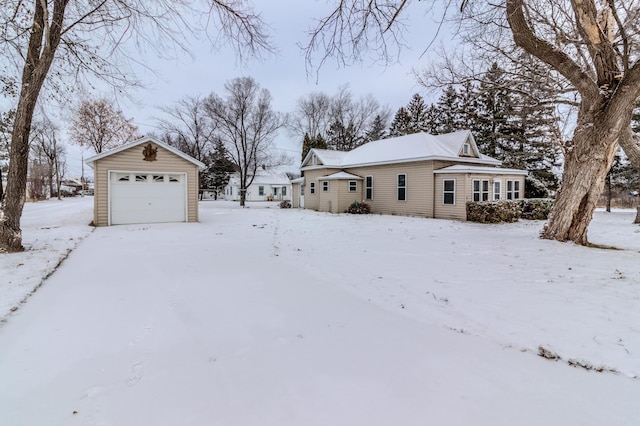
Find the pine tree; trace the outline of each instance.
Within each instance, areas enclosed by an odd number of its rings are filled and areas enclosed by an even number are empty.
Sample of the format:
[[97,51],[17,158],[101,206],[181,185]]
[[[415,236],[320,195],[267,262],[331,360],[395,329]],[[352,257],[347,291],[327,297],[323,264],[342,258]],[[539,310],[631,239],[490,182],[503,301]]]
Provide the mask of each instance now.
[[411,118],[406,108],[401,106],[396,113],[392,122],[389,129],[389,137],[395,137],[405,135],[409,133]]
[[384,121],[380,115],[376,115],[374,119],[371,123],[370,128],[366,132],[364,137],[365,143],[367,142],[379,140],[386,138],[386,127]]
[[406,109],[409,116],[408,131],[410,133],[416,133],[421,132],[426,130],[427,126],[427,107],[424,102],[424,99],[417,92],[412,98],[408,104]]
[[448,86],[436,103],[437,115],[435,125],[436,132],[433,134],[448,133],[461,129],[460,124],[461,122],[459,109],[460,101],[458,93],[453,86]]
[[303,161],[310,149],[314,148],[319,149],[327,149],[327,143],[325,139],[319,134],[312,138],[306,132],[303,141],[302,153],[301,157]]
[[214,144],[214,149],[208,156],[208,167],[200,174],[200,187],[204,189],[210,189],[214,190],[214,196],[216,200],[219,192],[227,185],[231,175],[235,171],[235,167],[229,156],[222,140],[218,139]]

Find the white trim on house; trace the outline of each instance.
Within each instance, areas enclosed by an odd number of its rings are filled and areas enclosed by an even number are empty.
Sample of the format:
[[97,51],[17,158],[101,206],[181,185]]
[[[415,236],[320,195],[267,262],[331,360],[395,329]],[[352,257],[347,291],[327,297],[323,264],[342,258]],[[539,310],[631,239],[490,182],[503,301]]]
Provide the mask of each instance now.
[[187,161],[197,166],[199,170],[203,170],[207,167],[205,164],[197,160],[177,149],[167,144],[152,137],[144,137],[125,144],[108,151],[96,155],[86,159],[85,164],[92,168],[94,162],[101,159],[126,150],[133,147],[147,143],[151,143],[160,146]]
[[445,167],[445,168],[434,170],[433,173],[438,174],[448,174],[446,173],[455,174],[464,173],[485,174],[508,175],[527,175],[529,171],[516,169],[499,168],[476,166],[456,165]]
[[359,176],[346,172],[338,172],[333,174],[325,176],[318,177],[317,180],[321,181],[324,180],[363,180],[363,178]]

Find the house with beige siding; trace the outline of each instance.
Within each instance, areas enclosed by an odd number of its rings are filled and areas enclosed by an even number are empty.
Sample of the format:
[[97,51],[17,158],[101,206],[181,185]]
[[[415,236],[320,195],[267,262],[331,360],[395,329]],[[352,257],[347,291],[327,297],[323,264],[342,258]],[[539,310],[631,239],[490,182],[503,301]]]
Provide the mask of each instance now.
[[198,209],[199,171],[204,169],[205,165],[186,154],[154,138],[145,137],[87,159],[85,163],[94,169],[94,225],[101,226],[124,224],[170,222],[198,222]]
[[449,134],[431,135],[424,132],[370,142],[347,152],[315,149],[311,149],[303,160],[301,167],[303,177],[292,181],[293,207],[336,213],[345,212],[354,201],[369,203],[372,213],[466,220],[466,202],[471,201],[489,201],[509,199],[520,199],[524,197],[524,182],[527,171],[500,167],[500,161],[480,153],[471,131],[458,131]]

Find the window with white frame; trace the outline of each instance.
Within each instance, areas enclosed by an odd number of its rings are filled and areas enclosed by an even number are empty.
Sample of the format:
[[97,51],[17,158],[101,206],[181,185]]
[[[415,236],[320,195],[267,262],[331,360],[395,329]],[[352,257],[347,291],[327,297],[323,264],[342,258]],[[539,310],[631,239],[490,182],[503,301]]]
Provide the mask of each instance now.
[[322,186],[323,193],[324,192],[328,192],[329,190],[329,181],[323,181]]
[[349,181],[348,186],[349,184],[349,192],[357,192],[357,181],[353,180],[355,181]]
[[366,176],[365,181],[365,197],[368,201],[373,199],[373,176]]
[[462,151],[463,155],[470,155],[470,145],[468,143],[464,143]]
[[281,193],[284,197],[285,196],[287,195],[286,186],[283,186],[281,189]]
[[264,196],[264,186],[259,186],[258,188],[259,192],[259,196]]
[[455,179],[445,179],[443,182],[443,204],[448,205],[455,205]]
[[493,200],[496,201],[500,200],[501,198],[501,180],[497,180],[496,178],[493,183]]
[[406,201],[407,199],[407,192],[406,194],[407,186],[407,175],[405,174],[398,174],[397,179],[397,200],[400,201]]
[[314,194],[315,192],[315,184],[316,183],[312,182],[310,184],[310,194]]
[[472,180],[472,193],[474,202],[483,201],[489,201],[489,180]]
[[520,199],[520,181],[516,180],[507,180],[506,198],[509,200],[513,199],[515,200]]
[[311,164],[313,165],[317,165],[317,157],[315,153],[313,153],[311,159]]

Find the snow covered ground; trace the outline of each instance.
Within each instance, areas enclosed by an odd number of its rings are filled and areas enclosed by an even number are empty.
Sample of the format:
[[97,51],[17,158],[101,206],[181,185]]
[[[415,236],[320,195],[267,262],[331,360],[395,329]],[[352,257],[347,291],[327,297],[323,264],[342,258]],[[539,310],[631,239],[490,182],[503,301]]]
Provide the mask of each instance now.
[[[636,212],[620,210],[609,214],[597,211],[589,232],[591,241],[621,250],[592,249],[538,239],[543,222],[491,225],[391,216],[354,216],[279,209],[272,203],[253,204],[245,210],[224,201],[201,202],[201,223],[122,226],[90,229],[92,198],[27,204],[23,224],[27,253],[0,255],[0,316],[7,320],[0,328],[0,424],[23,425],[510,425],[635,425],[640,417],[640,227],[631,223]],[[77,247],[40,289],[14,312],[10,312],[73,247]],[[561,358],[555,362],[538,356],[540,346]]]

